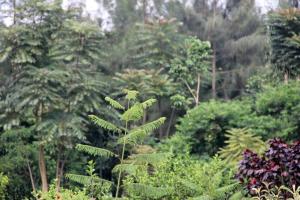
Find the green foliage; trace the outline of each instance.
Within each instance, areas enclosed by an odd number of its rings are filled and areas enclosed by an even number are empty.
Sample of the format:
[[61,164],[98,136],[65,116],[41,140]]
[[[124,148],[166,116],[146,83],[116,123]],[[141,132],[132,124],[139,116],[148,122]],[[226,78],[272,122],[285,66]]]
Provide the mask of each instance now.
[[102,197],[108,197],[111,190],[112,182],[109,181],[101,178],[95,174],[95,164],[92,160],[88,162],[88,163],[86,171],[87,175],[86,175],[66,174],[66,177],[70,180],[74,182],[78,183],[84,186],[84,191],[89,197],[94,198],[102,199]]
[[[260,136],[265,140],[266,140],[275,136],[281,136],[288,137],[294,131],[297,126],[290,119],[288,115],[272,116],[268,113],[259,113],[259,106],[255,107],[255,104],[260,105],[260,102],[264,99],[268,101],[277,101],[275,96],[266,98],[263,96],[269,94],[268,90],[257,95],[256,104],[251,100],[238,100],[226,102],[218,101],[212,101],[203,103],[199,106],[189,111],[184,117],[179,120],[179,124],[177,126],[177,133],[189,137],[188,141],[192,144],[192,152],[197,153],[207,153],[212,155],[218,151],[220,147],[224,146],[225,137],[226,131],[232,128],[249,128],[255,135]],[[271,109],[276,109],[281,108],[276,105],[265,107]],[[277,91],[281,90],[281,86],[269,90]],[[291,94],[286,93],[287,97]],[[295,88],[292,86],[285,86],[288,87]],[[296,105],[293,109],[297,109]],[[286,112],[289,110],[283,110]],[[277,96],[276,93],[273,94]]]
[[136,173],[126,177],[125,184],[133,185],[138,187],[126,187],[126,189],[130,199],[149,199],[147,200],[156,199],[176,200],[187,199],[198,199],[202,198],[207,199],[227,199],[233,192],[237,188],[237,184],[233,178],[234,172],[229,169],[224,162],[217,158],[215,158],[207,162],[203,161],[198,161],[186,155],[180,155],[175,157],[171,157],[158,165],[157,165],[150,171],[146,168],[141,168],[136,171]]
[[[121,147],[121,154],[117,155],[111,151],[101,148],[81,144],[77,145],[77,149],[85,152],[91,155],[95,156],[99,156],[110,157],[115,155],[119,158],[120,164],[116,166],[113,171],[118,173],[116,197],[119,197],[120,193],[122,174],[125,172],[135,171],[136,165],[149,164],[154,164],[162,160],[163,155],[157,154],[140,154],[129,156],[128,160],[125,160],[125,153],[126,147],[130,144],[135,145],[139,142],[143,142],[152,132],[163,124],[166,118],[162,117],[153,121],[130,129],[130,125],[134,126],[133,125],[141,120],[146,109],[153,105],[157,101],[154,99],[149,99],[141,103],[137,99],[138,91],[127,90],[123,90],[123,94],[125,101],[126,106],[124,106],[120,103],[108,97],[106,99],[113,107],[120,108],[124,108],[123,113],[119,115],[121,123],[125,125],[125,127],[118,127],[112,123],[108,122],[97,117],[93,115],[90,115],[91,120],[100,127],[120,134],[117,142]],[[69,179],[70,178],[78,182],[84,183],[87,178],[83,176],[73,175],[69,175]]]
[[172,59],[169,72],[174,80],[174,81],[178,81],[182,83],[181,87],[187,87],[188,91],[193,98],[196,106],[199,102],[199,97],[201,78],[206,76],[209,70],[210,46],[210,42],[204,42],[194,37],[189,38],[185,39],[184,44],[179,51],[179,55],[173,59]]
[[36,199],[41,200],[52,200],[56,199],[71,200],[90,200],[90,199],[85,193],[85,191],[74,191],[66,189],[63,189],[59,192],[57,192],[57,190],[55,186],[55,184],[52,184],[48,192],[38,192],[36,195]]
[[3,175],[3,173],[0,173],[0,197],[1,199],[5,199],[6,197],[6,188],[9,183],[9,180],[7,176]]
[[300,22],[300,14],[299,9],[295,8],[290,8],[286,9],[283,9],[276,12],[271,13],[269,16],[268,24],[270,32],[271,50],[271,61],[272,65],[275,69],[275,71],[279,74],[282,79],[284,75],[294,78],[298,77],[299,73],[299,66],[298,68],[300,48],[296,41],[294,37],[300,34],[300,30],[299,26]]
[[298,138],[296,133],[300,130],[299,127],[300,123],[298,119],[299,119],[299,114],[300,104],[299,106],[300,99],[299,94],[300,90],[300,86],[298,82],[292,82],[286,85],[280,85],[276,87],[269,88],[264,92],[258,94],[257,99],[255,104],[257,113],[260,115],[271,116],[275,119],[287,125],[288,129],[282,133],[278,135],[287,139],[294,139]]
[[251,130],[245,129],[232,129],[227,131],[227,135],[226,133],[225,136],[228,139],[225,141],[226,145],[225,147],[220,149],[219,154],[220,154],[220,158],[223,158],[226,162],[231,163],[235,165],[237,164],[237,162],[241,160],[243,152],[247,149],[251,150],[259,154],[263,154],[266,149],[267,145],[266,143],[262,141],[260,136],[257,136],[252,133],[251,134]]

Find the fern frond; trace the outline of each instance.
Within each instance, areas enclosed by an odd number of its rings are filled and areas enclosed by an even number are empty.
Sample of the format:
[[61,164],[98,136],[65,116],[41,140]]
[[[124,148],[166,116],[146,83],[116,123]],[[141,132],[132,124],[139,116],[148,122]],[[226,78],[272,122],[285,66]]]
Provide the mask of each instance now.
[[105,100],[113,107],[117,109],[125,110],[124,109],[126,108],[120,104],[120,103],[109,97],[105,97]]
[[89,118],[97,125],[105,129],[115,132],[120,133],[122,132],[121,129],[120,129],[116,126],[115,125],[100,118],[94,115],[89,115]]
[[166,161],[170,156],[170,154],[168,153],[152,153],[150,154],[135,154],[129,157],[129,158],[133,160],[134,163],[140,165],[149,164],[156,165]]
[[144,112],[143,105],[140,103],[136,103],[121,115],[121,119],[124,121],[135,121],[140,120],[143,116]]
[[70,180],[80,184],[85,185],[92,183],[103,183],[110,184],[111,186],[112,182],[108,181],[109,180],[102,179],[98,177],[94,177],[81,175],[73,174],[67,174],[64,176]]
[[126,135],[118,139],[118,143],[121,144],[125,142],[128,143],[132,144],[136,144],[142,141],[150,134],[156,129],[160,127],[165,121],[167,119],[164,117],[162,117],[152,122],[150,122],[146,124],[136,128],[132,130]]
[[142,166],[136,165],[132,163],[128,164],[119,164],[114,167],[112,171],[114,173],[120,172],[124,172],[128,174],[135,174],[139,168],[144,167]]
[[126,94],[125,99],[130,100],[135,100],[136,99],[139,92],[134,90],[131,90],[125,89],[122,91]]
[[100,156],[108,158],[110,157],[117,156],[112,152],[111,151],[104,149],[95,147],[87,145],[78,144],[77,146],[76,144],[76,149],[80,151],[82,151],[94,156]]
[[155,103],[156,103],[157,100],[155,99],[149,99],[145,101],[142,103],[144,109],[146,109],[150,107]]
[[191,200],[214,200],[214,198],[208,195],[203,195],[196,197],[188,199]]
[[149,133],[155,130],[156,129],[157,129],[162,125],[165,123],[166,119],[166,117],[161,117],[158,119],[153,121],[138,127],[132,130],[132,131],[139,130],[144,130],[148,133]]
[[134,191],[134,193],[145,198],[157,199],[161,199],[165,196],[169,195],[171,193],[172,189],[172,188],[154,187],[149,185],[134,183],[132,184],[127,185],[125,189],[126,189],[129,191]]

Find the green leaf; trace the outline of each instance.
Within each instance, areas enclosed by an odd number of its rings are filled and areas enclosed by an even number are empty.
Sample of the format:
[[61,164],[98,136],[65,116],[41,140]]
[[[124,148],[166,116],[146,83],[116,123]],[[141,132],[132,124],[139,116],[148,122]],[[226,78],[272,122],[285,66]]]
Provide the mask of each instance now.
[[111,157],[116,156],[114,153],[108,150],[100,148],[87,145],[78,144],[77,146],[76,144],[76,148],[77,150],[85,152],[91,155],[98,156],[106,157],[107,158]]
[[100,118],[94,115],[89,115],[89,118],[97,125],[105,129],[115,132],[120,133],[122,132],[121,129],[120,129],[116,126],[115,125]]
[[118,102],[114,100],[109,97],[105,97],[105,99],[108,103],[109,102],[110,105],[115,108],[118,109],[124,110],[125,109],[124,106],[123,106]]
[[140,120],[143,116],[144,112],[143,105],[140,103],[135,103],[135,104],[122,114],[121,117],[122,120],[125,121],[129,122],[130,121],[135,121]]

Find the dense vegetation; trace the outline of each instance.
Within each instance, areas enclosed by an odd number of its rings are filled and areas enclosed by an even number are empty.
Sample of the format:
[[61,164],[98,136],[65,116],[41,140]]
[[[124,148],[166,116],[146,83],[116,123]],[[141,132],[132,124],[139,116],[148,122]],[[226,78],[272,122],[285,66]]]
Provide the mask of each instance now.
[[[63,7],[63,0],[0,0],[0,199],[9,200],[31,199],[46,200],[92,200],[126,199],[135,200],[224,200],[259,199],[263,200],[300,199],[300,137],[300,72],[299,68],[300,48],[300,13],[298,0],[280,0],[277,9],[261,12],[253,0],[234,0],[154,1],[136,0],[98,1],[97,4],[110,16],[106,17],[100,12],[94,19],[85,13],[84,2],[74,0],[67,6]],[[111,19],[111,27],[104,24]]]

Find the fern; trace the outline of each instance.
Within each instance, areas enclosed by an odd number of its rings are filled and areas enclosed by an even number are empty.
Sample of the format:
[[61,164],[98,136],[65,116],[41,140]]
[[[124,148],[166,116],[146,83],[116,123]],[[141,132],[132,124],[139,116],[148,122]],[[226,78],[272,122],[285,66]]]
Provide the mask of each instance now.
[[106,157],[107,158],[111,157],[116,156],[114,153],[108,150],[96,147],[94,147],[87,145],[78,144],[76,147],[77,150],[85,152],[91,155],[98,156]]
[[[120,117],[120,121],[125,124],[125,128],[119,128],[115,125],[100,118],[94,115],[89,115],[89,118],[97,125],[107,130],[120,133],[120,137],[117,141],[118,144],[122,145],[121,154],[117,155],[110,151],[102,148],[94,147],[87,145],[78,144],[76,147],[79,150],[95,156],[110,157],[115,156],[120,159],[120,163],[114,167],[113,172],[118,173],[117,183],[116,188],[116,199],[120,196],[121,181],[122,177],[122,173],[129,174],[133,174],[140,168],[147,168],[147,164],[155,165],[163,161],[169,156],[166,154],[158,154],[154,153],[150,154],[138,154],[130,156],[128,159],[125,159],[125,155],[126,145],[131,144],[135,144],[142,141],[153,131],[161,126],[165,122],[166,118],[162,117],[158,119],[138,127],[130,130],[128,124],[133,123],[141,119],[144,114],[144,110],[148,108],[153,105],[157,101],[154,99],[150,99],[145,101],[141,103],[137,102],[137,98],[138,92],[134,90],[124,90],[127,107],[109,97],[106,97],[105,100],[113,107],[117,109],[123,110],[123,114],[119,115]],[[69,175],[69,178],[82,182],[90,180],[87,177],[78,175]],[[154,191],[153,195],[156,194],[161,198],[165,193],[165,189],[157,188],[147,188]],[[147,187],[139,185],[133,187],[142,191]],[[89,174],[93,174],[92,172]]]
[[118,109],[124,110],[126,108],[120,104],[120,103],[109,97],[105,97],[105,99],[108,103],[109,102],[110,105],[115,108]]
[[126,94],[125,99],[130,101],[131,100],[135,100],[137,98],[138,92],[139,91],[131,90],[124,89],[123,92]]
[[68,178],[68,179],[77,183],[79,183],[83,185],[87,185],[93,183],[104,183],[112,185],[111,184],[113,183],[107,180],[103,179],[102,179],[98,177],[94,177],[82,175],[72,174],[68,173],[70,174],[66,174],[66,178]]
[[135,154],[129,157],[130,159],[134,161],[135,164],[142,165],[149,164],[156,165],[161,163],[165,161],[169,158],[170,154],[166,153],[152,153],[148,154]]
[[125,141],[127,143],[132,144],[136,144],[144,140],[146,136],[147,136],[153,131],[156,129],[157,129],[164,123],[166,119],[165,117],[162,117],[152,122],[150,122],[146,124],[136,128],[132,130],[126,135],[118,139],[118,143],[121,144]]
[[129,163],[131,164],[119,164],[114,167],[112,171],[113,173],[124,172],[128,174],[135,174],[139,168],[143,167],[145,166],[141,166],[140,164],[140,166],[133,163]]
[[147,185],[135,183],[134,183],[132,184],[131,184],[126,187],[128,191],[133,191],[137,194],[138,194],[145,199],[149,198],[154,199],[161,199],[169,194],[170,194],[171,188],[155,187]]
[[89,115],[89,118],[97,125],[105,129],[115,132],[120,133],[122,132],[121,129],[120,129],[113,124],[102,119],[94,115]]
[[143,117],[144,113],[143,104],[139,103],[136,103],[122,114],[121,119],[124,121],[128,121],[126,122],[132,121],[136,121],[140,120]]
[[149,107],[151,107],[156,101],[156,99],[151,99],[144,101],[142,104],[143,108],[146,109]]

